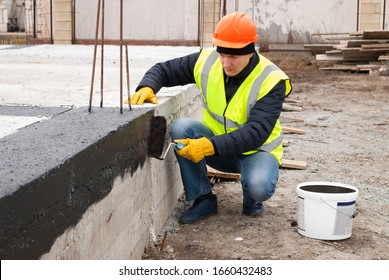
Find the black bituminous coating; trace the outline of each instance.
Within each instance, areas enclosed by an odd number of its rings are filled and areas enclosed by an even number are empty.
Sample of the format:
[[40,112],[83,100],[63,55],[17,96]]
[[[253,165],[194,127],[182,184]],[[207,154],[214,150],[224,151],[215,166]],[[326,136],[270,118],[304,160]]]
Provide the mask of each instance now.
[[165,137],[167,128],[167,123],[165,118],[160,116],[155,116],[150,119],[150,128],[149,137],[147,142],[148,146],[148,156],[153,157],[160,157],[163,151],[165,141]]
[[352,193],[356,191],[354,189],[338,186],[324,185],[307,185],[309,186],[304,186],[300,187],[300,189],[305,191],[319,193]]
[[[147,158],[147,142],[149,138],[148,127],[153,116],[154,111],[133,111],[120,114],[116,108],[100,108],[88,113],[86,108],[79,108],[60,113],[49,120],[30,125],[13,134],[0,139],[0,225],[0,259],[38,259],[51,248],[57,237],[61,236],[67,229],[75,226],[89,207],[107,196],[112,189],[114,180],[125,173],[133,174],[138,168],[143,166]],[[158,120],[159,125],[164,123]]]

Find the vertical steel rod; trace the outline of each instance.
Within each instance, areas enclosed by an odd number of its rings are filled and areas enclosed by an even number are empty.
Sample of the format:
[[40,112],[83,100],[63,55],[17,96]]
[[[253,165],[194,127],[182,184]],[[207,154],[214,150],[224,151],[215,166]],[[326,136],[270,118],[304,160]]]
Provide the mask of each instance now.
[[120,112],[122,115],[123,111],[123,0],[120,0]]
[[100,17],[100,12],[101,0],[98,0],[97,14],[96,25],[95,43],[94,48],[94,53],[92,71],[91,86],[90,90],[89,105],[89,110],[87,111],[91,112],[92,104],[93,89],[96,61],[97,48],[98,40],[99,23]]
[[130,83],[129,66],[129,62],[128,47],[126,43],[125,47],[126,53],[126,66],[127,82],[127,97],[129,110],[131,110],[131,106],[130,93]]
[[102,19],[101,42],[101,80],[100,97],[101,95],[100,103],[100,107],[103,107],[103,95],[104,77],[104,52],[105,36],[104,32],[105,26],[104,28],[105,16],[104,17],[105,9],[105,0],[102,0]]

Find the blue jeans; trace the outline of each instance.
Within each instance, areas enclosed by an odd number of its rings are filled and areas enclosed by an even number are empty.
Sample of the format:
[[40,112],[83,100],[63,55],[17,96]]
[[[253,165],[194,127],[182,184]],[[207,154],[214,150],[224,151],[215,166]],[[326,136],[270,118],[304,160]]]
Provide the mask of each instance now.
[[[195,163],[175,154],[179,165],[186,198],[186,200],[193,200],[205,194],[211,192],[211,184],[209,180],[206,165],[223,172],[234,173],[240,173],[243,193],[243,206],[250,207],[256,203],[264,201],[268,199],[274,194],[279,174],[279,167],[276,158],[271,154],[262,150],[260,152],[245,156],[244,155],[231,157],[212,156],[204,158],[201,162]],[[214,136],[213,132],[206,126],[202,122],[188,118],[182,118],[175,121],[172,126],[170,134],[172,140],[190,138],[194,139],[204,137],[208,138]]]

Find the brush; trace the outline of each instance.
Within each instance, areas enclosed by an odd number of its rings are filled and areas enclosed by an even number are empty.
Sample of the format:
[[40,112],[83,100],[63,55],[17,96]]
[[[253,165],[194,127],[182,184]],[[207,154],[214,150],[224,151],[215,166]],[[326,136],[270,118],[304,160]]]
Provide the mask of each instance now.
[[165,117],[159,116],[153,116],[150,120],[149,136],[147,140],[147,152],[148,156],[153,157],[159,158],[161,155],[163,151],[165,144],[165,140],[167,128],[167,123]]

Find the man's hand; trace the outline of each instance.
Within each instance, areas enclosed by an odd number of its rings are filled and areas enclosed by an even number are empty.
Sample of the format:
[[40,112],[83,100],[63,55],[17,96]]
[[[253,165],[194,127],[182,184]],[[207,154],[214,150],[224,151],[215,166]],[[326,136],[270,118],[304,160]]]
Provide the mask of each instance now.
[[183,157],[196,163],[200,161],[205,157],[207,156],[211,156],[215,154],[215,151],[213,145],[211,141],[205,137],[201,137],[203,138],[195,139],[188,139],[190,138],[182,139],[178,139],[173,141],[177,143],[180,142],[186,146],[182,149],[176,150],[177,154]]
[[[132,104],[136,105],[140,105],[144,103],[145,102],[149,102],[154,104],[158,104],[157,98],[152,88],[148,87],[143,87],[130,97],[131,103]],[[128,99],[127,99],[123,102],[126,104],[128,104]]]

